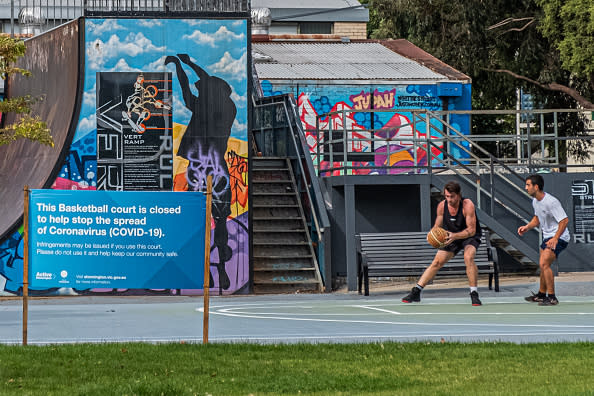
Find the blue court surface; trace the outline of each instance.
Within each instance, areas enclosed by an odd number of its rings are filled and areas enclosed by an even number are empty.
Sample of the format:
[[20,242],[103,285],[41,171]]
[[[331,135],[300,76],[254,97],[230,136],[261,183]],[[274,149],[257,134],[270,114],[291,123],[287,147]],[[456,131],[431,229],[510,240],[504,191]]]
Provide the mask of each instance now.
[[[543,307],[524,301],[523,297],[535,289],[534,283],[506,287],[503,283],[501,293],[481,289],[482,307],[471,307],[467,288],[425,289],[421,303],[405,304],[399,300],[405,293],[398,291],[375,293],[367,297],[351,293],[210,297],[209,342],[292,343],[360,343],[385,341],[482,342],[506,341],[516,343],[594,341],[594,299],[591,282],[557,282],[557,294],[561,302],[558,306]],[[101,342],[202,342],[203,321],[203,297],[156,297],[64,297],[33,299],[29,302],[28,344],[96,343]],[[22,307],[20,298],[0,298],[0,344],[20,344],[22,340]]]

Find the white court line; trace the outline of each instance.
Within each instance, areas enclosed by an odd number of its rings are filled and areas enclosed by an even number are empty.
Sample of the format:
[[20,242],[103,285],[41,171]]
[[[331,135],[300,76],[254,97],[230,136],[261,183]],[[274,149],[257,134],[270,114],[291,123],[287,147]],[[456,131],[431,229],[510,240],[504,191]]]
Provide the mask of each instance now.
[[389,313],[395,315],[401,315],[401,313],[399,312],[385,309],[376,307],[374,306],[358,305],[354,305],[351,307],[360,308],[374,310],[376,310],[382,312]]
[[[433,333],[409,335],[379,335],[375,334],[369,335],[343,335],[321,336],[282,336],[262,337],[231,336],[213,337],[209,336],[209,341],[234,341],[238,342],[257,341],[299,341],[306,340],[310,341],[323,340],[334,341],[338,344],[337,340],[355,340],[359,339],[366,340],[372,339],[389,341],[395,339],[409,339],[418,341],[423,338],[431,338],[444,339],[455,338],[468,338],[475,339],[480,342],[483,337],[510,337],[514,336],[525,337],[531,337],[570,336],[585,336],[594,337],[593,333],[571,332],[556,332],[535,334],[531,333],[495,333],[467,334],[459,334]],[[503,339],[499,342],[509,342],[511,341]]]
[[[406,312],[389,310],[379,307],[391,304],[367,305],[347,305],[325,306],[326,309],[350,307],[355,308],[361,308],[383,312],[395,315],[426,316],[453,315],[470,316],[481,315],[485,316],[524,315],[563,315],[567,316],[576,315],[594,315],[594,312],[556,312],[546,311],[550,308],[545,308],[541,311],[535,312],[481,312],[479,308],[473,308],[477,311],[456,313],[448,312]],[[269,308],[267,304],[251,304],[247,307],[244,305],[237,306],[230,305],[218,306],[211,306],[211,310],[216,309],[221,313],[227,314],[246,315],[255,315],[265,317],[261,315],[281,316],[281,315],[294,317],[303,316],[365,316],[374,314],[348,313],[305,313],[283,312],[261,312],[245,311],[244,308]],[[282,308],[313,309],[310,305],[305,306],[285,303]],[[203,308],[196,308],[197,311],[203,312]]]
[[[254,314],[233,313],[229,312],[232,308],[228,308],[224,310],[209,311],[211,315],[218,315],[232,317],[259,319],[298,321],[323,322],[344,323],[384,324],[395,325],[433,326],[467,326],[470,324],[464,323],[436,323],[414,322],[382,321],[356,320],[325,319],[309,318],[303,318],[279,316],[265,316]],[[594,328],[594,325],[564,325],[542,324],[507,324],[485,323],[473,323],[472,327],[483,326],[493,327],[548,328]],[[203,308],[196,308],[196,311],[203,312]]]
[[[419,303],[402,303],[401,299],[381,300],[373,302],[356,299],[352,299],[340,301],[333,300],[329,302],[322,300],[316,302],[316,304],[326,304],[330,303],[330,306],[335,307],[356,306],[361,305],[370,306],[378,306],[382,307],[388,305],[395,305],[408,307],[438,305],[461,305],[470,306],[466,299],[458,298],[447,298],[446,300],[439,298],[428,298]],[[307,305],[301,305],[297,302],[262,302],[246,303],[238,302],[227,304],[215,304],[211,298],[211,308],[223,308],[230,307],[234,308],[254,306],[258,307],[265,306],[283,306],[294,307],[298,306],[308,308],[318,308],[308,302],[303,302]],[[537,304],[524,301],[523,299],[511,297],[503,297],[509,299],[515,299],[512,301],[490,300],[496,298],[488,297],[483,297],[483,307],[497,304],[500,305],[534,305],[536,308]],[[594,300],[570,300],[562,299],[560,305],[572,303],[594,303]]]

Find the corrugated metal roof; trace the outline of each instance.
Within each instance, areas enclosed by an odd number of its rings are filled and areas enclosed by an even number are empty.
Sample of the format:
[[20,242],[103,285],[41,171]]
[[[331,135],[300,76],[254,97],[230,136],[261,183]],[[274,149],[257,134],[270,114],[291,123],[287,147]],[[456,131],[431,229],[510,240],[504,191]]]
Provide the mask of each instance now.
[[306,43],[269,42],[265,43],[252,43],[252,50],[259,55],[254,57],[255,64],[259,79],[285,79],[362,80],[376,79],[387,80],[405,80],[409,81],[420,80],[440,81],[447,80],[445,76],[437,73],[408,58],[400,55],[378,43]]
[[360,5],[360,2],[355,0],[286,0],[288,1],[280,0],[252,0],[251,2],[252,8],[264,7],[273,8],[327,8],[325,9],[334,8],[340,9],[341,8]]

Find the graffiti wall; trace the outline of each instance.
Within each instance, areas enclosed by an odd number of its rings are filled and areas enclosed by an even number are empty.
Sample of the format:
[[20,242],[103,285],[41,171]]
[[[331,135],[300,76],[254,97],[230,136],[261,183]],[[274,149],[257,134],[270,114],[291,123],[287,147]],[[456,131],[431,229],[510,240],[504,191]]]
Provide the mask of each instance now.
[[[424,119],[414,119],[411,111],[416,109],[443,110],[445,101],[437,93],[437,84],[427,85],[416,84],[402,85],[337,85],[291,84],[280,82],[262,81],[263,92],[266,96],[291,93],[297,98],[301,120],[303,124],[309,146],[316,163],[323,169],[327,169],[332,163],[335,168],[342,165],[344,158],[336,158],[330,154],[327,146],[318,147],[318,143],[325,140],[324,133],[331,129],[333,134],[332,140],[341,139],[343,129],[347,130],[349,141],[347,151],[356,155],[346,155],[349,165],[363,168],[350,170],[351,174],[396,174],[411,171],[410,165],[427,166],[427,147],[405,138],[426,138],[427,130]],[[471,84],[462,84],[462,96],[447,98],[447,110],[471,110]],[[464,134],[468,134],[470,130],[470,121],[467,115],[453,115],[449,124]],[[320,119],[321,136],[316,134],[316,116],[332,112],[338,113]],[[435,121],[429,137],[436,138],[440,137],[441,125]],[[460,158],[466,158],[467,154],[455,147],[452,153]],[[342,144],[335,144],[332,151],[342,154]],[[439,155],[439,150],[434,149],[434,155]],[[373,140],[370,130],[374,131]]]
[[[126,190],[205,191],[207,175],[213,175],[213,194],[211,236],[211,286],[214,293],[227,294],[248,292],[249,276],[248,203],[248,147],[247,142],[248,108],[247,21],[227,19],[86,19],[84,33],[84,82],[81,112],[73,142],[61,171],[53,185],[54,189],[94,190],[99,189]],[[17,294],[22,284],[22,229],[0,245],[0,289],[2,293]],[[91,294],[104,293],[127,294],[201,294],[203,290],[128,290],[96,289],[84,290],[68,289],[64,290],[32,290],[32,294]],[[201,258],[197,258],[197,265],[201,265]]]

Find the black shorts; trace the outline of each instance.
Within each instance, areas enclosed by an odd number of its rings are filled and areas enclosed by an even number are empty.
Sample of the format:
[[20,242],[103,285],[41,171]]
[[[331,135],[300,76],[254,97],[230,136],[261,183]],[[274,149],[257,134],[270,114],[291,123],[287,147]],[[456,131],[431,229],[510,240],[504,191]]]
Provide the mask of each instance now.
[[456,240],[444,247],[439,249],[444,251],[453,252],[455,256],[459,251],[464,249],[468,245],[472,245],[477,249],[481,242],[481,239],[474,236],[472,237],[461,240]]
[[[568,242],[567,242],[563,240],[559,239],[555,249],[553,251],[556,257],[558,257],[561,252],[568,246]],[[548,238],[544,239],[540,247],[543,250],[548,249],[547,245],[545,244],[552,238]]]

